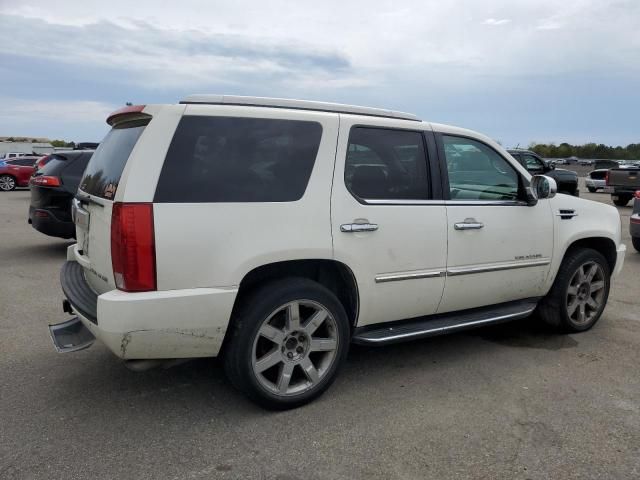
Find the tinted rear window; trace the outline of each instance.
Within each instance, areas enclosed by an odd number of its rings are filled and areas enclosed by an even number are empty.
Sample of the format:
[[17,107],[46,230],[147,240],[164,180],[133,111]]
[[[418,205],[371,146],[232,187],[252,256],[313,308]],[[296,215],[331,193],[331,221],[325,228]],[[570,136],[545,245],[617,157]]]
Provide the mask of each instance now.
[[590,177],[593,179],[605,179],[606,173],[608,172],[604,171],[599,171],[601,172],[595,171],[590,174]]
[[55,175],[59,173],[67,164],[67,158],[63,156],[59,155],[52,155],[48,162],[40,170],[41,175]]
[[86,193],[110,200],[114,198],[123,171],[130,154],[149,120],[143,120],[134,122],[128,122],[114,126],[101,143],[88,164],[80,184],[80,189]]
[[155,196],[155,202],[283,202],[299,200],[303,195],[311,174],[321,139],[322,127],[318,122],[229,117],[184,116],[181,120],[168,151],[159,180]]

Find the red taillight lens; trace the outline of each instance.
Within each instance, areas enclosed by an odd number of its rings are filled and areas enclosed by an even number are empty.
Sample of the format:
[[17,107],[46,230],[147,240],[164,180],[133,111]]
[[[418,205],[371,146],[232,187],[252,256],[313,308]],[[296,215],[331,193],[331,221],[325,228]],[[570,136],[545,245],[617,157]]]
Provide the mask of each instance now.
[[149,203],[114,203],[112,212],[111,235],[111,248],[112,264],[116,286],[120,290],[131,292],[151,291],[157,289],[156,278],[155,241],[153,215],[153,205]]
[[608,170],[605,174],[605,185],[608,186],[609,184],[609,172]]
[[59,177],[51,176],[39,176],[37,177],[32,177],[30,181],[31,185],[46,186],[60,186],[61,182]]

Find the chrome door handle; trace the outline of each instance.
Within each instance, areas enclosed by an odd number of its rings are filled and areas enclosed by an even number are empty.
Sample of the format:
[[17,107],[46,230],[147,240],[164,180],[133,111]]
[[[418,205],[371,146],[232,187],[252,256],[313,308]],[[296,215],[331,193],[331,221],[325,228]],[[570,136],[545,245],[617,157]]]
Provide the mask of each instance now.
[[479,222],[473,218],[468,218],[463,221],[464,222],[455,223],[454,226],[455,230],[463,230],[476,229],[480,229],[484,227],[483,223]]
[[349,224],[342,224],[340,227],[340,231],[345,233],[358,232],[364,232],[375,231],[379,228],[377,224],[365,223],[361,224],[355,223]]

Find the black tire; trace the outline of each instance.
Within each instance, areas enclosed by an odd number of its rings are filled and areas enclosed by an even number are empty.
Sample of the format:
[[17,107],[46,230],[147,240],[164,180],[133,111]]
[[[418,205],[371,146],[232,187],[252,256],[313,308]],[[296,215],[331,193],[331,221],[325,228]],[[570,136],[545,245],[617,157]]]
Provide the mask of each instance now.
[[640,252],[640,237],[632,237],[632,242],[633,246],[636,250],[636,251]]
[[[606,305],[610,287],[610,268],[604,256],[595,250],[587,248],[575,248],[566,253],[551,289],[539,304],[537,308],[537,313],[542,320],[559,331],[565,333],[575,333],[588,330],[594,326],[599,319]],[[602,269],[597,272],[602,275],[602,296],[597,309],[590,309],[591,316],[582,323],[571,316],[577,313],[569,314],[569,308],[574,304],[570,300],[569,287],[574,275],[578,275],[578,271],[582,266],[596,264]],[[593,294],[589,288],[589,298]],[[574,295],[574,299],[578,301],[578,295]]]
[[[305,278],[292,277],[269,283],[257,289],[242,299],[232,318],[232,325],[225,343],[223,358],[226,375],[234,386],[248,396],[251,400],[268,409],[281,410],[299,407],[315,399],[330,387],[346,358],[350,341],[350,328],[347,315],[341,303],[332,292],[320,284]],[[300,302],[300,325],[309,325],[309,317],[305,323],[304,312],[307,307],[302,303],[310,302],[323,308],[329,315],[327,322],[333,322],[327,327],[323,326],[319,328],[330,328],[336,347],[326,355],[333,355],[314,385],[312,377],[307,375],[301,364],[290,365],[296,362],[285,357],[285,347],[290,336],[287,332],[286,319],[282,331],[286,338],[280,343],[267,339],[259,333],[269,318],[274,318],[285,310],[280,309],[293,302]],[[285,388],[285,392],[280,394],[269,388],[266,373],[275,377],[273,386],[277,389],[287,363],[293,369]],[[254,366],[272,354],[279,354],[282,350],[282,360],[263,372],[264,376],[254,371]],[[259,359],[254,354],[260,342],[273,342],[270,350]],[[305,389],[299,393],[288,393],[286,389],[291,385],[296,388],[295,377]],[[308,340],[310,346],[317,338],[310,333]],[[309,348],[302,356],[310,357],[313,349]],[[321,373],[319,368],[315,374]]]
[[12,176],[7,174],[2,174],[4,175],[0,175],[0,191],[10,191],[15,190],[17,183],[16,179]]
[[597,190],[597,189],[592,187],[588,187],[588,191],[591,193],[595,193]]
[[621,207],[626,206],[631,199],[632,198],[631,196],[623,195],[618,195],[618,199],[613,199],[613,203],[617,206]]

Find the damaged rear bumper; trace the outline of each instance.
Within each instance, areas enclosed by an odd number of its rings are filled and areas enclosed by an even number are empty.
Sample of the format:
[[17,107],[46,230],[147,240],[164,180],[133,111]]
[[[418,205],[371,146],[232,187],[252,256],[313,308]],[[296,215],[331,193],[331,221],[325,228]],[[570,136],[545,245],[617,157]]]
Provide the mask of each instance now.
[[[104,344],[117,356],[124,359],[172,359],[217,356],[222,345],[237,292],[237,288],[202,288],[131,293],[114,290],[98,295],[91,289],[85,279],[82,267],[74,261],[66,262],[61,273],[61,282],[70,309],[88,333]],[[50,326],[51,331],[62,332],[64,323]],[[76,351],[57,349],[64,343],[61,339],[57,344],[52,332],[57,351]],[[78,324],[74,322],[74,328],[79,329]],[[95,304],[91,295],[95,296]]]

